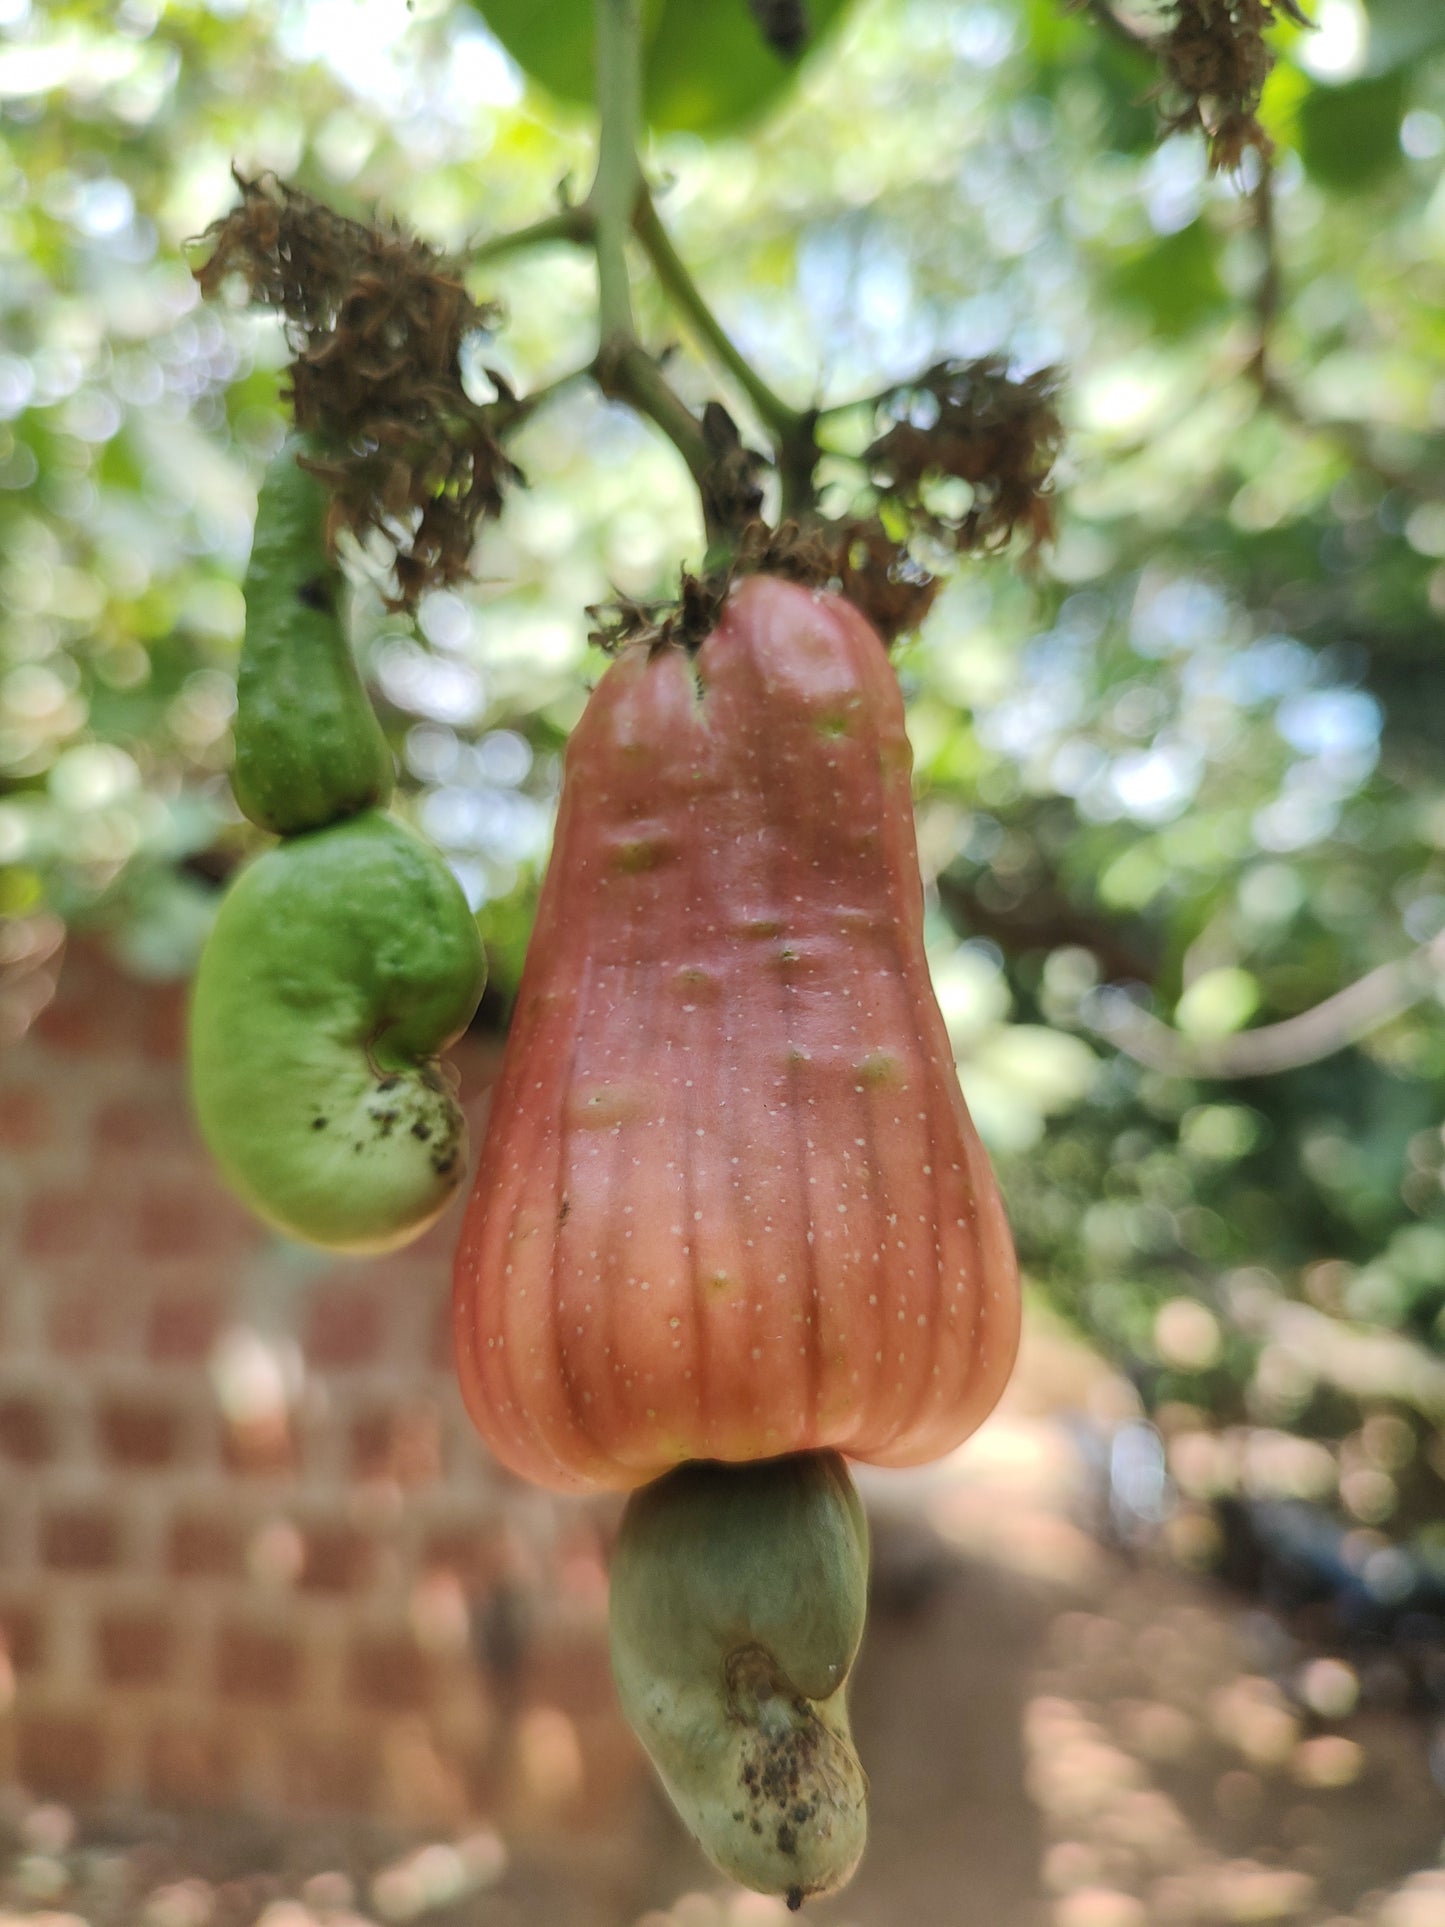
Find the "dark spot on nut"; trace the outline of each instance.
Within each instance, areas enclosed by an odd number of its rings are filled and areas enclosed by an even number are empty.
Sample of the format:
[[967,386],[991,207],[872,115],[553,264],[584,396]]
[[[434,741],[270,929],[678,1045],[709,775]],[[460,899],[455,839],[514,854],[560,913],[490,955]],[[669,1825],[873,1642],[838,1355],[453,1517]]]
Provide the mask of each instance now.
[[300,584],[296,590],[296,599],[306,608],[325,615],[333,614],[336,608],[331,582],[325,576],[315,576]]
[[385,1093],[393,1090],[400,1081],[399,1074],[389,1074],[378,1081],[377,1089],[379,1093]]
[[327,1127],[328,1121],[325,1117],[317,1116],[312,1122],[311,1128],[315,1131],[321,1130]]
[[790,1912],[796,1912],[800,1910],[803,1903],[804,1896],[803,1891],[800,1887],[792,1887],[786,1895],[786,1906]]
[[780,1852],[789,1855],[794,1854],[796,1849],[796,1835],[792,1827],[785,1823],[781,1823],[778,1828],[776,1835],[776,1844]]
[[410,1126],[412,1136],[422,1142],[429,1141],[431,1134],[431,1127],[423,1121],[417,1121]]

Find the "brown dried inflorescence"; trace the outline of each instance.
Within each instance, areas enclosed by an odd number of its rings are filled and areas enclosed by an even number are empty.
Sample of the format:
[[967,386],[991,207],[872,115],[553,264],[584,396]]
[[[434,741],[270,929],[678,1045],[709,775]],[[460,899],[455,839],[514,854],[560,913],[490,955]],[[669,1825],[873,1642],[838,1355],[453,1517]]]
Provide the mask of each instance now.
[[[989,357],[969,362],[944,361],[891,393],[883,403],[892,423],[874,442],[864,457],[884,498],[896,502],[911,524],[960,551],[997,551],[1020,531],[1033,551],[1052,535],[1054,523],[1050,479],[1064,436],[1057,406],[1060,372],[1050,367],[1023,378],[1012,376],[1003,358]],[[966,503],[956,507],[939,500],[939,486],[951,480],[968,484]]]
[[[349,220],[271,175],[249,181],[237,175],[241,204],[205,231],[213,250],[195,275],[209,296],[233,273],[242,276],[252,300],[283,311],[293,352],[290,374],[295,423],[328,451],[317,466],[333,495],[333,536],[344,526],[359,538],[378,530],[396,550],[397,606],[411,605],[425,589],[455,581],[467,573],[479,521],[500,511],[504,486],[518,474],[498,443],[492,410],[471,400],[463,387],[460,358],[465,338],[487,327],[494,315],[469,297],[455,269],[425,244],[392,226]],[[504,406],[511,396],[493,373]]]
[[1207,141],[1211,166],[1216,170],[1237,168],[1251,147],[1267,159],[1273,145],[1256,117],[1264,86],[1274,60],[1263,34],[1283,16],[1307,27],[1310,23],[1294,0],[1174,0],[1174,23],[1155,45],[1165,71],[1166,131],[1199,130]]
[[697,649],[717,624],[730,586],[743,576],[763,574],[843,593],[867,617],[886,644],[920,626],[941,584],[909,555],[906,544],[893,539],[876,519],[851,519],[840,522],[785,523],[775,529],[759,518],[746,525],[729,566],[703,578],[684,573],[676,600],[644,604],[626,597],[588,609],[594,624],[589,639],[609,653],[641,640],[656,648],[674,644]]

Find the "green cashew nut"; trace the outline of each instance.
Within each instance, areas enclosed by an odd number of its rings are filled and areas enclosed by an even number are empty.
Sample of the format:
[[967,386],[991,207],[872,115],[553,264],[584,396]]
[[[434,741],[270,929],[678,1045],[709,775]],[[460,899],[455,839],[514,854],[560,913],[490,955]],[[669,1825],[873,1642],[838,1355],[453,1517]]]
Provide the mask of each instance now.
[[688,1828],[721,1871],[757,1891],[786,1895],[791,1906],[844,1885],[861,1857],[866,1837],[866,1778],[853,1749],[844,1693],[865,1620],[868,1553],[864,1516],[844,1463],[836,1453],[821,1452],[750,1464],[687,1463],[631,1495],[611,1565],[611,1660],[621,1703]]
[[269,467],[260,493],[251,558],[245,581],[246,633],[238,671],[233,788],[239,807],[258,826],[282,835],[301,834],[389,800],[394,774],[391,750],[364,690],[336,605],[345,586],[324,542],[329,497],[322,483],[296,459],[311,452],[305,440],[293,436]]
[[464,1174],[466,1124],[436,1057],[466,1027],[480,995],[486,967],[477,926],[457,882],[439,854],[388,814],[370,810],[271,849],[243,870],[223,902],[198,971],[190,1017],[193,1096],[205,1139],[233,1187],[263,1218],[291,1236],[338,1250],[363,1253],[392,1249],[424,1230],[442,1211]]

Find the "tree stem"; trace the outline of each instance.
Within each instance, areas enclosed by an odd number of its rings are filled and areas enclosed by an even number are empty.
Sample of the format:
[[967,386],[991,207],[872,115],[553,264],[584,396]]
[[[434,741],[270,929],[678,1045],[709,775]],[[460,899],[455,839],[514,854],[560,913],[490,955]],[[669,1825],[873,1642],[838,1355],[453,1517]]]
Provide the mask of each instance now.
[[587,202],[593,217],[599,279],[599,326],[602,350],[635,340],[626,240],[643,185],[637,147],[641,123],[641,0],[596,0],[596,80],[600,133],[597,171]]
[[597,105],[600,127],[597,171],[586,204],[598,266],[599,342],[593,375],[605,396],[626,402],[659,427],[681,454],[701,494],[710,539],[716,535],[711,469],[713,457],[701,424],[636,337],[626,250],[637,208],[645,191],[638,149],[641,120],[641,0],[595,0]]
[[592,371],[599,387],[608,398],[626,402],[654,423],[677,448],[704,497],[705,510],[710,500],[709,480],[712,455],[699,421],[673,389],[654,360],[635,338],[613,336],[602,344]]

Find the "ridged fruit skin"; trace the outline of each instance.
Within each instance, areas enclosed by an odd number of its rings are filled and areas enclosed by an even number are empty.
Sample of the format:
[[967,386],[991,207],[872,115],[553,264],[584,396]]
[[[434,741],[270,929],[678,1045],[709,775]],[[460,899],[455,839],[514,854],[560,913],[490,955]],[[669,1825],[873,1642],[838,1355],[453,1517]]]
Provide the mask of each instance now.
[[927,968],[902,700],[880,641],[841,598],[762,576],[739,582],[702,648],[627,646],[600,681],[569,743],[555,844],[455,1267],[455,1340],[462,1389],[472,1417],[497,1457],[523,1476],[556,1489],[635,1488],[686,1459],[750,1460],[827,1447],[887,1466],[931,1461],[964,1439],[991,1410],[1010,1372],[1018,1337],[1017,1263],[991,1169],[968,1117]]
[[609,1594],[612,1664],[622,1706],[691,1832],[722,1872],[761,1892],[804,1896],[834,1891],[850,1878],[866,1838],[866,1778],[853,1747],[846,1705],[846,1684],[863,1635],[869,1544],[863,1512],[843,1461],[835,1453],[813,1453],[747,1466],[693,1463],[677,1468],[629,1498],[612,1558]]
[[233,791],[243,812],[257,825],[280,835],[298,835],[388,801],[395,778],[391,751],[362,685],[337,604],[345,584],[323,540],[330,500],[324,487],[297,459],[311,451],[303,438],[292,437],[269,466],[260,494],[252,551],[244,586],[247,622],[237,681]]
[[368,1253],[390,1250],[420,1234],[444,1210],[466,1173],[465,1119],[436,1056],[465,1029],[484,986],[485,961],[476,922],[455,879],[440,855],[407,827],[384,813],[367,811],[309,835],[287,839],[246,866],[226,894],[198,969],[191,1006],[190,1053],[193,1098],[204,1137],[231,1185],[260,1216],[290,1236],[334,1250]]

